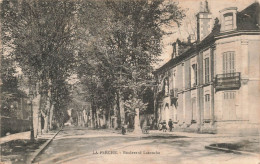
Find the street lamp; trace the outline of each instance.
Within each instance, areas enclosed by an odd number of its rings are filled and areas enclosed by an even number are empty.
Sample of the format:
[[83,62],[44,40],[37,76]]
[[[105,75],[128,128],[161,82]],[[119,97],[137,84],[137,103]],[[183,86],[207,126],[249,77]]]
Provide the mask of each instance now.
[[34,92],[30,91],[29,96],[30,100],[31,110],[30,123],[31,123],[30,126],[30,132],[31,132],[30,136],[30,140],[33,141],[34,141],[34,136],[33,121],[33,101],[32,103],[33,99],[33,93]]

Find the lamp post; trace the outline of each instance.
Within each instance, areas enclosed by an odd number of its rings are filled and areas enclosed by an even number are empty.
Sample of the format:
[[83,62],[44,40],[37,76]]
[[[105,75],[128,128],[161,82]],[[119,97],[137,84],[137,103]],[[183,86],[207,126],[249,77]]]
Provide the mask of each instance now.
[[33,141],[34,141],[34,136],[33,121],[33,94],[31,90],[29,94],[31,109],[30,124],[30,132],[31,132],[30,136],[30,140]]

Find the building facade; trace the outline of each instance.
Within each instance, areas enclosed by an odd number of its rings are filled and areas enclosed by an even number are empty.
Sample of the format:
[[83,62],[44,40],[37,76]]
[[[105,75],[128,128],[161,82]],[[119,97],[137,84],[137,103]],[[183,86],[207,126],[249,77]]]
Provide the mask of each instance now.
[[157,123],[171,119],[173,120],[175,129],[179,129],[187,131],[215,133],[226,133],[226,132],[243,134],[254,133],[258,133],[260,111],[259,102],[260,98],[259,63],[260,59],[259,50],[260,41],[259,14],[259,3],[255,2],[240,12],[238,12],[236,7],[226,8],[220,11],[220,19],[212,20],[212,16],[206,4],[197,15],[197,40],[193,43],[190,35],[187,43],[177,40],[173,45],[173,52],[171,60],[156,70],[154,74],[158,82],[158,87],[156,91],[156,109]]

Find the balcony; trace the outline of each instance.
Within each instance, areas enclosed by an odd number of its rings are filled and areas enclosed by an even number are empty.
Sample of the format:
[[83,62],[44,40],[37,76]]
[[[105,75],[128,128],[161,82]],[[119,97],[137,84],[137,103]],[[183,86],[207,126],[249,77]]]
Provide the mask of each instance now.
[[178,89],[176,88],[172,89],[170,91],[170,98],[172,99],[176,99],[177,101],[178,97]]
[[215,86],[216,91],[227,90],[232,90],[239,89],[241,85],[241,79],[240,72],[236,72],[234,73],[220,74],[216,75]]

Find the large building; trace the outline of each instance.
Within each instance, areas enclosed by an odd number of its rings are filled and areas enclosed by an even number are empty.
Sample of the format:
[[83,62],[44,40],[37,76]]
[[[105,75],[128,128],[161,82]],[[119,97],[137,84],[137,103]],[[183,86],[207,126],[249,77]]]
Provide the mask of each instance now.
[[219,19],[213,19],[206,2],[206,4],[197,15],[197,38],[195,41],[194,36],[189,36],[187,43],[177,40],[173,45],[172,59],[155,71],[154,73],[159,85],[156,91],[156,111],[157,123],[171,119],[173,120],[175,129],[179,129],[187,131],[216,133],[231,132],[244,134],[253,133],[258,133],[260,120],[260,95],[259,66],[260,57],[259,53],[260,37],[260,22],[259,3],[255,2],[240,12],[238,12],[236,7],[229,7],[220,11]]

